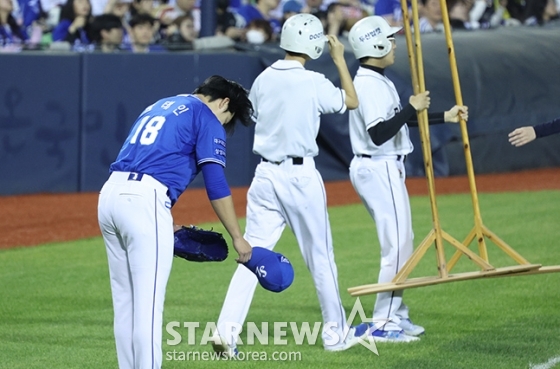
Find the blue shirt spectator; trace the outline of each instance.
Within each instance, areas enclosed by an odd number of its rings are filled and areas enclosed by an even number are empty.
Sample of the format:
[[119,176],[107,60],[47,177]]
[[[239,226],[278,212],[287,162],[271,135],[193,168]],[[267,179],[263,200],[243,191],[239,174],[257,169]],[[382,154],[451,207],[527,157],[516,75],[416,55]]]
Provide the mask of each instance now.
[[243,18],[245,22],[244,27],[246,27],[254,20],[259,19],[263,19],[269,21],[275,35],[279,34],[281,30],[281,21],[277,19],[270,16],[271,12],[278,7],[279,0],[257,0],[256,5],[246,5],[242,6],[237,10],[237,14]]

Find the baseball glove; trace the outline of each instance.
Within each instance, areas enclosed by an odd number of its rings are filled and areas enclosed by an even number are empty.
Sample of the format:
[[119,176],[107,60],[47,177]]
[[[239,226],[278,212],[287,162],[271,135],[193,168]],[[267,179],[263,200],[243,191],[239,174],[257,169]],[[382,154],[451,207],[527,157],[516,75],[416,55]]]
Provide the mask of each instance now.
[[221,233],[215,232],[211,230],[204,230],[192,225],[188,227],[183,226],[174,232],[174,256],[185,259],[189,261],[199,262],[218,261],[222,261],[226,259],[228,255],[228,247],[226,242]]

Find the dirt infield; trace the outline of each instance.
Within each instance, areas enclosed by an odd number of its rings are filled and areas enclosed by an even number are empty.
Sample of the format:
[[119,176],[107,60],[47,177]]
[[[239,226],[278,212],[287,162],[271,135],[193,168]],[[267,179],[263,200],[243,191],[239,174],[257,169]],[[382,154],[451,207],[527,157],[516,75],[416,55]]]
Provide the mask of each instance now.
[[[67,241],[100,236],[97,221],[97,193],[82,193],[80,194],[41,194],[0,197],[0,248],[35,245],[52,242]],[[498,192],[531,191],[550,189],[560,189],[560,168],[542,169],[504,174],[484,175],[476,175],[477,192]],[[196,224],[217,220],[203,189],[193,189],[185,192],[173,209],[175,222],[181,224]],[[349,181],[326,183],[329,206],[342,205],[356,203],[360,201]],[[436,194],[469,193],[468,177],[447,177],[435,179]],[[406,181],[410,195],[427,195],[427,182],[425,178],[411,178]],[[234,188],[232,191],[238,216],[244,216],[245,212],[247,188]]]

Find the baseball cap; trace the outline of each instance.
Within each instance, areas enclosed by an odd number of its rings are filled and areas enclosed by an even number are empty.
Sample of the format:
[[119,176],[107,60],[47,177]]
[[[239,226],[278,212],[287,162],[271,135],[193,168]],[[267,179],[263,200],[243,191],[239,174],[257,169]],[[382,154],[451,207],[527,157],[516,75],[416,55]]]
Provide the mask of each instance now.
[[255,274],[261,286],[267,290],[274,292],[280,292],[286,289],[292,284],[294,277],[294,272],[293,267],[288,259],[284,255],[262,247],[253,247],[251,259],[243,265]]
[[302,8],[302,4],[301,4],[297,1],[293,0],[289,0],[291,1],[287,1],[283,6],[283,13],[293,12],[298,13],[300,12]]

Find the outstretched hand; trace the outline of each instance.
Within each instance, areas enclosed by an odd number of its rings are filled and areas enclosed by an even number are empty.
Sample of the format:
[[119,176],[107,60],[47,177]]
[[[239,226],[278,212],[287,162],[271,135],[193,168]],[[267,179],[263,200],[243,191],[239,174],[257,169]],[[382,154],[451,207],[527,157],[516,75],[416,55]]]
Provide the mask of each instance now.
[[517,147],[522,146],[536,139],[536,134],[534,128],[531,126],[526,126],[524,127],[520,127],[509,133],[508,138],[509,136],[509,141],[512,145]]
[[444,113],[444,118],[445,122],[458,123],[462,118],[464,121],[468,121],[468,107],[466,106],[462,106],[456,105]]

